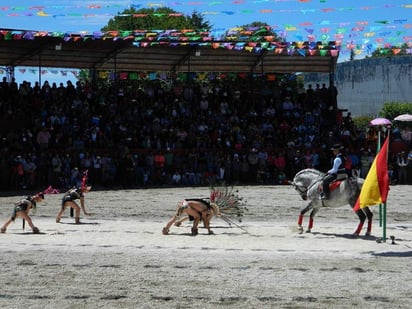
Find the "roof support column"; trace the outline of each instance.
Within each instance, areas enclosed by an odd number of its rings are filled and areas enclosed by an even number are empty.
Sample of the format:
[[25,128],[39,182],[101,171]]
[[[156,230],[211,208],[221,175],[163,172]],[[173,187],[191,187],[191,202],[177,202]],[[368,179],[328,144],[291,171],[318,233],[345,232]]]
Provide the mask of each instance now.
[[39,68],[38,79],[39,85],[41,88],[41,74],[42,70],[41,61],[41,55],[39,52],[38,59],[38,64]]
[[335,76],[334,71],[335,73],[335,67],[333,58],[330,59],[329,74],[329,96],[331,101],[330,103],[332,104],[333,108],[333,113],[334,119],[336,119],[338,112],[338,106],[337,97],[338,95],[337,90],[334,83]]
[[113,61],[114,59],[114,74],[113,79],[114,77],[114,82],[118,81],[117,80],[117,55],[115,55]]
[[10,83],[13,79],[15,77],[14,66],[9,66],[5,67],[7,82],[9,82]]

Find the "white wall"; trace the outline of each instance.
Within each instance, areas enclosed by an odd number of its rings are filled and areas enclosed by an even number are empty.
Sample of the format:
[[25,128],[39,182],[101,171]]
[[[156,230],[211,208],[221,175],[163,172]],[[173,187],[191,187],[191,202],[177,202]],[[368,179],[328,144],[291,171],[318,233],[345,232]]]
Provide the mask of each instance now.
[[[385,102],[412,102],[412,56],[397,56],[393,57],[371,58],[338,63],[334,78],[336,86],[338,90],[338,108],[347,109],[351,112],[352,116],[359,116],[364,115],[377,116]],[[329,85],[328,74],[310,74],[305,77],[305,86],[308,84],[316,85],[317,83]]]

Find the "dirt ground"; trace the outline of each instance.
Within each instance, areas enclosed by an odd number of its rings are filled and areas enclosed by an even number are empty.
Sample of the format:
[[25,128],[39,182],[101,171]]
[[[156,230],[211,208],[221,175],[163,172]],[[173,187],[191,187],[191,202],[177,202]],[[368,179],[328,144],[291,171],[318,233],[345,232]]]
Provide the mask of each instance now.
[[[412,186],[393,186],[389,192],[386,230],[387,240],[381,243],[383,232],[379,218],[379,206],[370,207],[374,213],[373,236],[352,237],[359,220],[349,206],[332,209],[321,209],[316,217],[312,233],[298,234],[296,224],[299,212],[306,204],[290,186],[261,186],[257,187],[239,187],[239,194],[247,200],[248,209],[242,221],[230,226],[220,218],[213,218],[211,225],[215,235],[209,235],[202,227],[197,236],[190,236],[190,221],[179,227],[172,227],[169,235],[162,235],[162,229],[171,217],[178,202],[184,198],[206,198],[209,194],[208,188],[180,188],[104,191],[92,191],[86,195],[86,207],[92,213],[89,217],[82,215],[81,224],[76,225],[67,210],[59,224],[55,222],[62,194],[48,195],[31,218],[42,233],[35,235],[28,229],[22,230],[22,222],[18,218],[0,238],[1,285],[0,308],[219,308],[410,308],[412,277],[411,259],[412,255]],[[20,196],[0,197],[0,218],[2,224],[11,213],[13,204]]]

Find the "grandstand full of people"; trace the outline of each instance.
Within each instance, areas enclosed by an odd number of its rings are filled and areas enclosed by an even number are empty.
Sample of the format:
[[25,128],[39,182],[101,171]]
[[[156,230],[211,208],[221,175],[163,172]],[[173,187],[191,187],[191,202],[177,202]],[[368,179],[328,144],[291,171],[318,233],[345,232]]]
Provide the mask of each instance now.
[[[89,180],[95,188],[130,188],[188,186],[203,186],[218,182],[236,185],[285,185],[302,168],[314,168],[325,171],[329,168],[332,155],[329,148],[337,143],[344,145],[348,172],[361,177],[365,177],[374,158],[380,132],[376,127],[356,128],[349,112],[337,109],[337,92],[333,86],[319,85],[304,87],[288,80],[262,81],[216,79],[204,81],[179,81],[169,84],[159,81],[118,81],[106,84],[83,81],[50,84],[47,80],[41,84],[24,81],[18,84],[14,78],[9,81],[4,77],[0,84],[1,190],[30,190],[52,186],[59,189],[66,189],[79,184],[84,172],[88,170]],[[411,135],[409,128],[393,131],[392,138],[406,144],[406,151],[391,154],[390,171],[393,183],[412,184],[412,166]]]

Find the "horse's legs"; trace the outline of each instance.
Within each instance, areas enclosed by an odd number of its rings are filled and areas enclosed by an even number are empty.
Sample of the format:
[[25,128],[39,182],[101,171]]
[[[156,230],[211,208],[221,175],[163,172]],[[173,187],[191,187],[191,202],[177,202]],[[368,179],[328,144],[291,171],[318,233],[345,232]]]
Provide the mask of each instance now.
[[302,209],[298,218],[298,228],[300,233],[304,232],[303,231],[303,227],[302,226],[304,215],[305,213],[313,208],[313,205],[311,201],[304,209]]
[[[356,230],[354,233],[354,235],[359,235],[363,227],[364,223],[366,219],[366,216],[363,210],[364,209],[360,209],[356,211],[356,213],[358,216],[360,221]],[[370,213],[370,210],[369,211]]]
[[318,211],[319,209],[320,208],[315,208],[311,211],[309,221],[308,228],[306,232],[309,233],[310,233],[312,228],[313,228],[314,217]]
[[371,210],[367,207],[363,209],[363,210],[366,215],[368,220],[367,231],[365,235],[368,236],[370,236],[371,235],[372,225],[373,214]]

